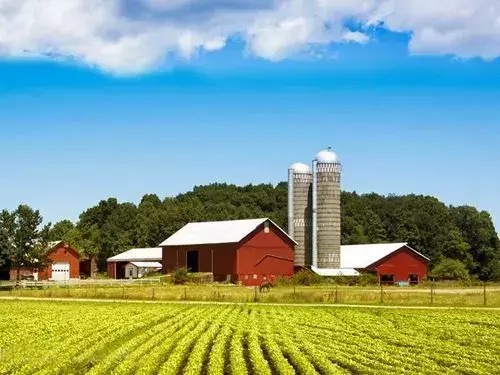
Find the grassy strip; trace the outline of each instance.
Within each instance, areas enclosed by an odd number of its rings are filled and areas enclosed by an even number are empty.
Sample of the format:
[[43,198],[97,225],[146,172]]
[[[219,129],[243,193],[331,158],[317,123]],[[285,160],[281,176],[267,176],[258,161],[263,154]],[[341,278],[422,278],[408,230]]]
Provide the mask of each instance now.
[[[179,286],[163,285],[143,287],[137,285],[133,286],[98,286],[90,288],[86,287],[50,287],[44,290],[26,290],[0,291],[0,296],[48,297],[61,298],[92,298],[115,299],[158,300],[220,301],[245,303],[254,300],[254,289],[236,286],[208,285],[197,285]],[[306,287],[302,286],[291,287],[285,286],[274,287],[270,293],[258,293],[258,301],[264,303],[335,303],[377,305],[382,303],[386,305],[419,306],[431,306],[430,289],[387,287],[383,289],[383,303],[380,290],[376,288],[351,287],[328,285]],[[457,289],[452,288],[435,290],[432,306],[466,307],[484,306],[484,297],[482,288],[464,288]],[[486,306],[495,307],[500,307],[500,288],[496,286],[489,286],[486,295]]]

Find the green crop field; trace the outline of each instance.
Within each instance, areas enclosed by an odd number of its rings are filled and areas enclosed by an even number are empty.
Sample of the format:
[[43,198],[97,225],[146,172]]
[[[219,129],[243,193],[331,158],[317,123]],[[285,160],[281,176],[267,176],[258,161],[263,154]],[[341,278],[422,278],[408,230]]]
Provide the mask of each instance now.
[[427,310],[345,308],[245,305],[221,305],[19,301],[0,301],[0,374],[274,374],[496,374],[500,368],[500,311]]

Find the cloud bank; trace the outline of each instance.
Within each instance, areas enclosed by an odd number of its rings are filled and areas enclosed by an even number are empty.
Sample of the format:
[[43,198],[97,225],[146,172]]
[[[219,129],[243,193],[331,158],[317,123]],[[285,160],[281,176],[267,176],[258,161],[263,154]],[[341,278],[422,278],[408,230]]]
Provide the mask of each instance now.
[[[190,59],[200,51],[215,51],[223,49],[230,38],[242,40],[251,54],[264,59],[278,61],[310,49],[321,48],[333,43],[370,43],[370,28],[382,27],[394,32],[405,32],[411,35],[409,49],[412,54],[449,54],[467,58],[474,57],[493,59],[500,55],[500,2],[496,0],[256,0],[0,0],[0,58],[50,58],[76,61],[117,75],[138,74],[158,69],[174,58]],[[356,29],[348,28],[354,24]]]

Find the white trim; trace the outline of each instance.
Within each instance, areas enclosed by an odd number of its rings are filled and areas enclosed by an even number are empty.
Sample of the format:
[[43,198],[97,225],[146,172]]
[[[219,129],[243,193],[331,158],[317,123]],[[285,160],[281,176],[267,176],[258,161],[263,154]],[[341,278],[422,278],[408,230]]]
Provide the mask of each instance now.
[[[267,219],[268,221],[274,225],[277,229],[289,239],[296,245],[298,245],[298,242],[297,242],[289,235],[280,227],[273,221],[271,219]],[[255,230],[257,227],[254,229]]]
[[430,258],[427,257],[421,253],[414,249],[410,246],[408,244],[404,245],[409,249],[423,258],[429,261],[430,261]]

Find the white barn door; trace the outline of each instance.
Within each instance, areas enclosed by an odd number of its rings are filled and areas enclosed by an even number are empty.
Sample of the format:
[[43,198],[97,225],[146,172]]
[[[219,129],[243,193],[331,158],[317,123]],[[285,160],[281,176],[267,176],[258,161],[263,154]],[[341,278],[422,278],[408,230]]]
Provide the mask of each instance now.
[[70,278],[70,269],[69,262],[57,262],[53,264],[52,265],[52,280],[57,281],[68,281]]
[[132,278],[138,278],[138,271],[136,266],[130,263],[126,265],[125,270],[125,278],[129,279]]

